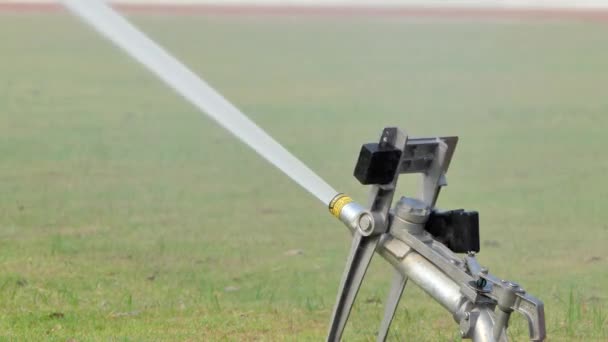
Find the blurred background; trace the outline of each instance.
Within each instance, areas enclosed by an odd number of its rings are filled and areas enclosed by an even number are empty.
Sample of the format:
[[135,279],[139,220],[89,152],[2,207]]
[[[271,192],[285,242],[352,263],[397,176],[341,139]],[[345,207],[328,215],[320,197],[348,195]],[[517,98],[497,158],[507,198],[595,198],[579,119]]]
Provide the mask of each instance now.
[[[139,65],[53,2],[0,1],[0,336],[10,340],[90,341],[97,340],[238,341],[323,340],[351,239],[350,235],[313,197],[171,91]],[[195,71],[330,184],[364,203],[368,191],[351,176],[361,144],[376,141],[384,126],[399,126],[413,136],[458,135],[460,139],[438,207],[479,210],[482,249],[478,259],[498,276],[516,281],[544,301],[550,341],[608,341],[608,192],[606,147],[608,143],[608,7],[607,1],[450,1],[276,1],[115,1],[116,8]],[[418,341],[460,340],[459,333],[450,315],[415,286],[407,287],[388,339]],[[374,340],[393,270],[380,258],[375,258],[354,308],[344,336],[347,341]],[[515,341],[527,339],[527,325],[515,316],[509,333]],[[415,192],[411,180],[400,183],[400,195]]]

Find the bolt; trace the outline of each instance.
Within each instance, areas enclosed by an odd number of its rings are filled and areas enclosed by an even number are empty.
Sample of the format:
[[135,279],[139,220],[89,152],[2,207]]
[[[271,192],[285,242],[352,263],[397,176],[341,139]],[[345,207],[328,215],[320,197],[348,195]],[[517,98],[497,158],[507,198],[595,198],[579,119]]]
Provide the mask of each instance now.
[[400,218],[411,223],[419,224],[426,222],[430,213],[430,209],[425,203],[418,199],[405,197],[401,197],[395,208],[395,214]]
[[467,322],[470,318],[470,313],[469,312],[465,312],[465,319]]
[[361,231],[366,233],[373,229],[373,222],[371,217],[369,216],[371,215],[363,214],[359,219],[359,220],[358,224]]
[[478,278],[475,284],[477,288],[482,289],[487,285],[487,283],[486,279],[482,278]]
[[460,331],[461,337],[465,338],[463,337],[466,337],[467,333],[466,335],[466,332],[463,330]]
[[480,271],[480,273],[484,274],[488,274],[489,270],[488,268],[484,267],[482,267]]
[[466,254],[470,257],[475,257],[475,253],[474,251],[470,251]]

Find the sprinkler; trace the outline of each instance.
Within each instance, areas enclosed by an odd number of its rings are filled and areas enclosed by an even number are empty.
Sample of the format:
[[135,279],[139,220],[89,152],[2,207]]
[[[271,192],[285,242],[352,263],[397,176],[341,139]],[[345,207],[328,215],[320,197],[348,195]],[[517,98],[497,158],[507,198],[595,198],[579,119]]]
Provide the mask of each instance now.
[[[329,203],[330,212],[344,223],[354,236],[340,285],[330,324],[327,341],[340,341],[352,307],[373,255],[377,252],[395,267],[395,273],[386,303],[385,313],[378,332],[377,341],[386,341],[390,326],[408,280],[416,284],[452,314],[463,338],[479,342],[506,341],[509,318],[512,312],[520,313],[528,320],[531,341],[543,341],[546,335],[543,302],[528,294],[516,283],[495,277],[477,262],[476,253],[480,251],[479,234],[479,216],[477,212],[460,209],[443,211],[436,208],[435,203],[442,187],[447,185],[446,174],[457,143],[458,137],[409,138],[404,132],[390,126],[383,130],[379,142],[362,146],[353,174],[362,184],[371,186],[368,207],[360,206],[343,193],[338,195]],[[417,196],[403,197],[391,208],[398,179],[401,174],[421,174],[420,189]]]

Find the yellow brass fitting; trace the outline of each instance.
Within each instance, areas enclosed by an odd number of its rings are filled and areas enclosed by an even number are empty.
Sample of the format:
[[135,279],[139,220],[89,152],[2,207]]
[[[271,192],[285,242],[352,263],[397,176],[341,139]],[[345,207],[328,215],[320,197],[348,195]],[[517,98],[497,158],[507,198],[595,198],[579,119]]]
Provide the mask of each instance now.
[[339,193],[331,200],[328,207],[331,214],[337,218],[340,218],[340,213],[343,207],[352,202],[353,202],[353,199],[347,195],[343,194],[344,193]]

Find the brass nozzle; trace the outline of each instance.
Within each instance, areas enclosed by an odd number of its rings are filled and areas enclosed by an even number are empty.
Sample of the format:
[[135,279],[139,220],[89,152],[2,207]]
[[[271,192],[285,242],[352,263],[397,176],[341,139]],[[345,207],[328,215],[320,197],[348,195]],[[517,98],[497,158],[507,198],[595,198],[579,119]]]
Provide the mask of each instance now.
[[357,231],[364,236],[368,236],[373,233],[376,226],[374,217],[370,212],[355,202],[354,202],[352,198],[342,193],[339,193],[331,200],[328,206],[330,213],[344,223],[352,232]]
[[341,213],[343,207],[352,202],[353,202],[353,199],[347,195],[343,194],[344,193],[339,193],[331,200],[328,206],[329,212],[334,216],[337,218],[340,218],[340,211]]

